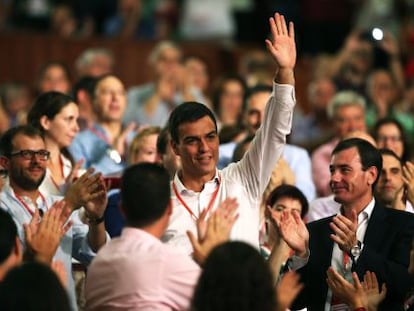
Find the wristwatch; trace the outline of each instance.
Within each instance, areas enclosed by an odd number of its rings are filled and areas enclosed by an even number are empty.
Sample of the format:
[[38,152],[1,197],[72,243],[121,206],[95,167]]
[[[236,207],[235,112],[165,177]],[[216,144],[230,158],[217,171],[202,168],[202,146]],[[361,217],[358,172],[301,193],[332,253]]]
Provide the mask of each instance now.
[[358,240],[357,239],[357,243],[353,246],[352,247],[350,250],[350,254],[352,258],[358,258],[360,256],[362,249],[362,243]]

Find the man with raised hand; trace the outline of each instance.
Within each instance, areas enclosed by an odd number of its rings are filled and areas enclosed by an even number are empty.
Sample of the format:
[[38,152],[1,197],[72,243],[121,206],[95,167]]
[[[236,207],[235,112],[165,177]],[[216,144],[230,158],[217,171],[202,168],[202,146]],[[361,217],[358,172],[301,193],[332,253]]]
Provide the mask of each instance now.
[[170,117],[168,125],[171,136],[171,142],[174,152],[181,157],[182,166],[171,182],[173,207],[172,214],[167,230],[163,237],[163,241],[181,248],[185,253],[190,253],[192,249],[186,235],[186,231],[196,232],[196,223],[202,210],[214,211],[228,196],[237,197],[239,205],[239,217],[234,226],[231,235],[231,239],[243,240],[259,248],[259,207],[262,194],[268,183],[273,169],[281,155],[286,141],[286,137],[290,132],[295,101],[294,84],[294,68],[296,60],[296,49],[294,37],[294,27],[292,22],[287,25],[283,16],[277,13],[269,21],[273,40],[266,40],[267,47],[277,66],[272,93],[267,103],[264,121],[258,130],[250,148],[242,160],[221,170],[217,169],[219,141],[216,120],[212,112],[203,104],[192,102],[184,103],[175,108]]

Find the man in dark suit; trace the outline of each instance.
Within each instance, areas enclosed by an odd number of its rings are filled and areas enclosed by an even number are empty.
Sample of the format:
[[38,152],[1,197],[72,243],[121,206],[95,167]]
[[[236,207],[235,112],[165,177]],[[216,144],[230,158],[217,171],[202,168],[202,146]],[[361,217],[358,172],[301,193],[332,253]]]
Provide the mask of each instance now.
[[282,235],[295,252],[291,261],[293,269],[297,269],[305,286],[301,293],[294,303],[292,309],[307,307],[309,311],[336,310],[348,310],[346,305],[334,297],[328,287],[326,281],[326,271],[331,266],[349,280],[354,270],[361,280],[366,271],[375,272],[380,283],[386,283],[388,294],[378,310],[400,310],[405,296],[412,283],[411,279],[407,271],[412,238],[414,233],[414,218],[410,213],[385,208],[374,200],[373,191],[382,169],[382,158],[380,152],[365,140],[354,138],[340,142],[332,152],[330,168],[331,176],[330,185],[336,201],[341,204],[340,214],[307,224],[308,233],[297,214],[284,213],[278,227]]

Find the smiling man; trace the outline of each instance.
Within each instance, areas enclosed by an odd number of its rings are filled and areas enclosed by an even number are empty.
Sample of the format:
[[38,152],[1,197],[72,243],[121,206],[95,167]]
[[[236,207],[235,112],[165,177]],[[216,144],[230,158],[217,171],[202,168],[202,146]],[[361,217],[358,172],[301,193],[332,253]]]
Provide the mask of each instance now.
[[262,194],[268,183],[272,170],[281,154],[286,140],[286,135],[290,133],[293,109],[295,104],[294,83],[294,68],[296,60],[296,51],[293,24],[287,26],[283,16],[276,13],[274,17],[270,19],[270,25],[273,41],[267,40],[266,43],[269,51],[276,63],[277,69],[272,92],[267,102],[264,121],[258,131],[250,149],[240,162],[230,165],[221,171],[216,168],[218,160],[219,141],[216,120],[212,112],[204,105],[193,102],[184,103],[177,107],[171,114],[168,125],[171,136],[171,142],[174,152],[181,157],[182,166],[172,181],[172,196],[173,210],[169,225],[163,239],[166,242],[181,248],[188,254],[193,251],[186,235],[186,231],[196,232],[196,220],[204,209],[214,211],[227,196],[237,197],[239,205],[239,217],[231,232],[231,238],[245,241],[259,248],[259,205]]
[[348,310],[346,305],[336,298],[328,288],[326,281],[326,272],[330,266],[349,280],[352,270],[356,272],[361,280],[367,271],[375,272],[380,283],[386,283],[387,289],[387,295],[379,310],[398,310],[402,305],[405,296],[412,283],[407,271],[412,238],[414,233],[414,218],[411,214],[385,207],[374,199],[373,192],[382,170],[382,160],[381,153],[367,141],[357,138],[342,140],[333,150],[330,167],[331,176],[330,183],[335,200],[342,205],[339,214],[308,224],[309,238],[303,233],[303,239],[295,240],[297,228],[284,235],[286,242],[299,254],[303,254],[302,258],[304,266],[298,270],[304,283],[304,289],[294,304],[293,309],[307,307],[309,311],[316,310]]
[[[11,215],[17,226],[19,238],[24,246],[26,246],[23,226],[30,223],[32,219],[52,209],[55,202],[61,201],[63,197],[44,194],[38,190],[45,176],[50,153],[46,148],[45,142],[41,132],[37,129],[30,126],[19,126],[8,130],[2,137],[0,141],[0,164],[8,170],[9,183],[5,185],[0,195],[0,208],[4,210]],[[65,208],[70,208],[72,212],[70,218],[72,226],[64,235],[54,256],[54,260],[61,260],[65,266],[69,295],[74,311],[76,307],[76,301],[74,284],[72,276],[72,266],[71,262],[72,256],[85,265],[89,264],[99,248],[104,245],[108,237],[105,231],[103,216],[107,201],[106,196],[106,190],[100,174],[91,176],[90,170],[79,178],[66,193],[65,202]],[[79,211],[79,202],[83,202],[86,213],[88,224],[82,223]]]
[[97,171],[101,172],[105,175],[117,173],[120,173],[127,163],[124,161],[126,154],[126,141],[129,135],[136,126],[132,123],[128,127],[123,127],[122,120],[126,107],[126,94],[124,86],[121,80],[115,76],[111,75],[104,75],[96,80],[94,88],[93,105],[97,120],[91,127],[83,131],[76,136],[69,149],[76,161],[83,159],[83,165],[85,168],[94,167]]

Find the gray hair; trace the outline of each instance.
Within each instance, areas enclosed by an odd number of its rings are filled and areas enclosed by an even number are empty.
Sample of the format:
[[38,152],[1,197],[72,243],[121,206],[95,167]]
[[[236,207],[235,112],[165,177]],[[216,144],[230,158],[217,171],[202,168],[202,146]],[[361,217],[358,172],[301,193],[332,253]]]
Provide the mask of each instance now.
[[366,106],[366,101],[364,97],[353,91],[348,90],[346,91],[342,91],[337,93],[330,102],[327,108],[327,112],[330,119],[333,119],[335,115],[337,110],[341,107],[346,106],[360,106],[365,112]]
[[75,62],[75,65],[78,71],[85,67],[86,66],[90,65],[95,57],[99,55],[102,55],[109,58],[113,63],[114,56],[112,51],[106,48],[99,47],[97,48],[90,48],[83,51],[78,57]]
[[165,50],[170,49],[174,49],[180,52],[181,55],[181,50],[174,42],[165,40],[166,41],[162,41],[155,46],[152,50],[149,56],[149,58],[148,60],[151,65],[155,64],[156,62],[160,57],[160,56]]

